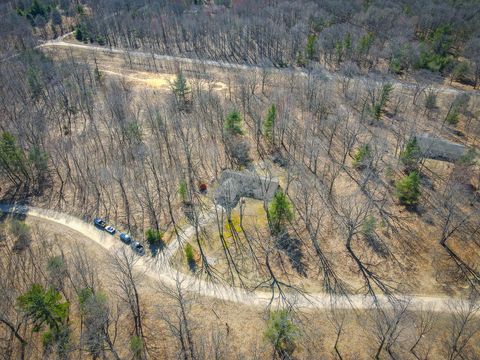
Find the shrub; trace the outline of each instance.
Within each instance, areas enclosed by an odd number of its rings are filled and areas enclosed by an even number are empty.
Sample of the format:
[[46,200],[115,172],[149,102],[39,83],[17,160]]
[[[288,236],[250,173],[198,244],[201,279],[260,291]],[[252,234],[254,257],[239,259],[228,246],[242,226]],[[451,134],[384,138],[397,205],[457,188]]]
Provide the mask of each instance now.
[[75,29],[75,36],[76,40],[84,42],[86,42],[90,39],[90,35],[86,24],[82,22],[78,24]]
[[435,92],[431,91],[429,92],[428,92],[425,98],[425,108],[428,110],[433,110],[437,108],[437,96]]
[[76,40],[81,41],[85,40],[84,39],[84,35],[82,30],[81,27],[77,27],[77,30],[76,28],[74,35],[75,33],[75,36]]
[[395,185],[397,195],[401,203],[405,205],[414,205],[418,203],[418,199],[420,195],[420,179],[419,175],[417,171],[412,171],[410,174],[397,181]]
[[84,7],[80,4],[79,3],[76,7],[76,12],[80,15],[85,15],[85,11]]
[[369,32],[361,37],[358,42],[357,48],[357,52],[361,55],[365,55],[369,52],[372,45],[374,41],[374,34]]
[[63,359],[67,359],[68,354],[71,349],[71,344],[70,339],[71,331],[69,327],[63,324],[58,330],[53,330],[49,329],[44,332],[41,337],[42,344],[46,352],[52,351],[52,349],[56,349],[57,356],[54,358]]
[[41,1],[37,0],[33,0],[31,5],[27,8],[17,7],[16,12],[21,16],[25,16],[30,22],[32,26],[36,26],[36,19],[41,18],[46,20],[49,16],[49,12],[50,13],[54,7],[50,5],[44,5]]
[[304,57],[302,52],[300,50],[297,54],[296,59],[296,65],[299,67],[305,67],[306,65],[306,61]]
[[273,139],[274,126],[275,124],[277,114],[276,112],[276,108],[275,104],[272,104],[270,108],[268,110],[267,116],[263,123],[263,133],[267,140],[272,141]]
[[411,62],[411,58],[410,55],[412,51],[411,47],[407,44],[403,44],[403,45],[394,50],[393,56],[390,60],[389,65],[390,70],[398,75],[409,68]]
[[58,256],[53,256],[48,259],[47,264],[47,279],[50,285],[51,286],[58,290],[62,289],[63,287],[64,280],[67,274],[67,270],[66,265],[62,256],[56,255]]
[[372,155],[370,147],[368,144],[365,144],[356,149],[356,150],[353,156],[353,166],[356,168],[360,169],[366,166],[367,166],[371,159]]
[[64,262],[62,256],[53,256],[49,258],[47,262],[47,270],[50,272],[60,272],[63,270],[64,266]]
[[194,260],[194,255],[193,248],[191,244],[187,244],[185,248],[185,253],[186,257],[189,262]]
[[132,353],[135,357],[137,357],[141,354],[143,347],[143,343],[142,339],[138,336],[132,336],[130,340],[130,349]]
[[16,252],[22,251],[28,248],[31,242],[31,235],[29,227],[25,222],[13,219],[11,223],[11,233],[16,239],[12,250]]
[[475,149],[473,148],[472,148],[468,150],[458,161],[459,164],[465,166],[470,166],[474,165],[477,157],[477,153]]
[[0,137],[0,170],[8,174],[10,178],[15,179],[25,180],[29,179],[29,175],[27,170],[28,166],[28,161],[26,158],[22,148],[18,145],[15,137],[11,133],[7,132],[3,132]]
[[467,63],[465,62],[458,62],[454,68],[452,72],[452,78],[453,80],[461,82],[466,80],[470,69]]
[[133,143],[137,143],[137,144],[141,142],[143,137],[142,130],[139,123],[137,121],[134,121],[127,123],[123,131],[127,139]]
[[291,320],[289,313],[285,310],[279,310],[271,313],[264,336],[270,342],[281,359],[290,359],[296,347],[295,343],[300,334],[298,328]]
[[317,38],[315,34],[309,34],[307,40],[306,48],[305,50],[307,59],[310,60],[314,60],[316,52],[316,38]]
[[448,113],[446,118],[446,122],[451,125],[455,125],[458,124],[459,120],[459,115],[457,111],[455,110],[453,110]]
[[466,93],[460,93],[460,94],[456,96],[451,105],[451,109],[453,109],[457,112],[461,114],[465,114],[467,109],[468,109],[470,101],[470,95]]
[[429,70],[433,72],[438,72],[444,69],[451,61],[451,57],[447,55],[436,54],[430,51],[421,51],[420,58],[415,67]]
[[69,309],[69,302],[62,302],[62,297],[60,293],[54,289],[49,289],[45,290],[40,284],[33,284],[27,292],[18,297],[17,301],[20,308],[26,316],[31,319],[34,325],[33,331],[37,332],[41,330],[46,323],[48,325],[50,330],[57,331],[61,328],[59,327],[67,320]]
[[440,24],[434,31],[429,33],[423,40],[421,50],[420,57],[416,65],[419,68],[423,68],[435,72],[442,71],[451,63],[452,59],[450,52],[454,39],[453,34],[453,27],[449,24]]
[[52,346],[54,342],[54,335],[52,331],[50,330],[46,330],[42,335],[42,344],[44,348],[48,348]]
[[421,154],[416,137],[411,137],[408,141],[404,149],[400,152],[399,157],[401,162],[406,168],[408,172],[416,168],[417,163],[419,160]]
[[376,227],[376,221],[375,217],[370,215],[365,220],[362,225],[362,232],[366,237],[370,237],[374,234]]
[[372,106],[372,114],[375,120],[380,120],[381,116],[385,111],[387,105],[390,100],[391,94],[393,90],[393,85],[389,83],[385,83],[382,87],[380,91],[380,95],[378,101],[374,101],[374,102]]
[[269,205],[268,214],[269,219],[271,222],[272,230],[274,234],[278,234],[282,232],[288,222],[293,220],[293,211],[291,203],[283,191],[280,190],[276,192],[274,197]]
[[182,99],[185,99],[185,97],[190,91],[186,78],[184,76],[182,71],[180,70],[177,74],[175,80],[171,86],[173,93],[178,97]]
[[175,96],[179,110],[190,110],[190,88],[185,77],[184,76],[182,71],[180,70],[177,74],[175,81],[171,85],[171,89]]
[[87,287],[86,288],[80,289],[80,290],[78,294],[78,301],[80,305],[80,309],[82,313],[86,311],[86,304],[93,298],[94,294],[93,290],[91,288]]
[[389,181],[392,181],[393,175],[394,177],[394,173],[393,166],[391,164],[387,163],[385,167],[385,175]]
[[233,110],[228,114],[226,118],[224,127],[226,132],[230,135],[243,135],[243,131],[241,127],[241,123],[242,121],[241,116],[239,112],[235,110]]
[[187,200],[187,185],[185,181],[183,181],[179,184],[178,191],[178,192],[181,198],[182,202],[184,202],[184,204]]
[[196,263],[195,261],[194,252],[193,248],[191,244],[187,244],[185,248],[185,254],[187,261],[188,265],[192,271],[195,267]]
[[400,59],[396,57],[392,57],[390,60],[389,65],[390,70],[394,73],[397,74],[401,74],[401,73],[403,70],[402,64]]
[[458,123],[460,114],[467,115],[469,107],[470,99],[470,95],[465,93],[461,93],[455,97],[451,104],[445,119],[446,122],[451,125],[455,125]]
[[161,231],[154,229],[148,229],[146,232],[146,238],[147,242],[151,245],[157,245],[162,243],[163,235],[164,235]]

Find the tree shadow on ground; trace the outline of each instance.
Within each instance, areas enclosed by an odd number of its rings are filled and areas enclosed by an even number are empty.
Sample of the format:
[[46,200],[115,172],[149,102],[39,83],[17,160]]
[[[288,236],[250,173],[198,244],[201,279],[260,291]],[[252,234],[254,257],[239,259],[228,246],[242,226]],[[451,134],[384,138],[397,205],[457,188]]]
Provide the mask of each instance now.
[[[12,186],[4,191],[0,198],[0,204],[4,204],[22,206],[26,206],[30,205],[31,195],[28,190],[28,185],[23,190]],[[15,214],[4,212],[0,210],[0,222],[4,221],[8,218],[12,218],[16,220],[23,221],[26,219],[27,215],[25,214]],[[1,187],[0,192],[1,194]]]
[[188,264],[189,270],[193,273],[195,273],[197,270],[197,265],[195,260],[192,260],[187,262]]
[[365,234],[364,239],[367,245],[379,256],[383,258],[387,258],[390,253],[389,249],[388,248],[384,242],[375,234],[370,234],[372,235],[366,235]]
[[30,201],[33,195],[29,184],[25,184],[20,186],[11,186],[3,189],[3,192],[0,186],[0,192],[1,194],[0,199],[0,203],[17,204],[28,205],[32,201]]
[[163,240],[159,240],[153,243],[149,243],[149,249],[153,257],[157,256],[159,252],[163,251],[166,247],[166,245],[164,241]]
[[4,212],[0,211],[0,223],[2,223],[4,222],[8,219],[13,219],[19,221],[25,221],[27,217],[27,215],[25,214],[13,214],[6,212]]
[[303,262],[303,253],[301,247],[301,242],[299,239],[292,237],[287,233],[285,233],[277,237],[276,246],[279,250],[283,251],[288,257],[291,264],[298,274],[305,277],[306,273],[305,265]]

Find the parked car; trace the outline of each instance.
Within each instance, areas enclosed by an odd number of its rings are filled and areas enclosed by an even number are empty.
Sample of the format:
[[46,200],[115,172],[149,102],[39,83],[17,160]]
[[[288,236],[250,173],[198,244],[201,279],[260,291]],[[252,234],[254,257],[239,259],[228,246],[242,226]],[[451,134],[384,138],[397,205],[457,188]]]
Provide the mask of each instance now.
[[135,241],[131,244],[132,249],[138,253],[138,254],[143,255],[145,254],[145,252],[144,248],[139,242]]
[[106,227],[106,223],[103,219],[99,218],[95,218],[93,222],[95,226],[99,227],[103,229]]
[[109,225],[110,226],[106,226],[105,228],[105,232],[106,231],[110,234],[112,235],[115,234],[116,230],[115,228]]
[[132,239],[130,235],[125,233],[120,233],[120,240],[126,244],[130,244],[132,241]]

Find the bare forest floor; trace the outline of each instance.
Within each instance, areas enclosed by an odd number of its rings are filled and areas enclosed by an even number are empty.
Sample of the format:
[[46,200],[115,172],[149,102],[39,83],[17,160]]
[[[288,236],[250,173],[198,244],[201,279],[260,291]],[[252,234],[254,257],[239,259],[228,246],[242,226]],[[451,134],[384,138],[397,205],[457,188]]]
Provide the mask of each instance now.
[[[380,78],[361,77],[347,78],[317,68],[306,71],[271,69],[204,62],[98,49],[69,39],[67,43],[48,43],[41,47],[60,69],[68,69],[63,85],[71,92],[46,92],[36,102],[45,102],[50,122],[44,122],[48,139],[44,147],[51,158],[52,174],[41,189],[25,189],[26,199],[21,190],[3,183],[0,192],[3,201],[14,200],[72,215],[89,222],[98,215],[121,231],[128,231],[147,248],[146,260],[156,261],[146,242],[146,229],[161,230],[165,249],[179,247],[170,260],[171,267],[211,283],[223,283],[227,293],[233,285],[269,294],[341,294],[393,297],[413,296],[436,299],[450,311],[433,313],[433,309],[406,308],[392,300],[392,313],[381,309],[297,308],[286,302],[302,332],[294,355],[300,359],[333,359],[341,353],[347,359],[370,359],[377,350],[396,354],[400,358],[446,358],[449,350],[461,345],[451,343],[466,311],[457,307],[478,281],[480,259],[479,164],[467,168],[441,161],[426,160],[417,166],[422,179],[419,206],[409,208],[399,203],[394,184],[406,174],[398,157],[412,133],[427,132],[465,145],[478,147],[480,95],[469,90],[469,105],[462,110],[455,125],[446,122],[452,103],[463,91],[440,84],[406,83]],[[271,309],[202,295],[192,287],[186,294],[196,349],[207,348],[204,358],[215,358],[210,349],[223,350],[223,358],[268,358],[272,351],[263,336]],[[112,301],[112,312],[120,324],[131,324],[130,313],[121,299],[114,260],[118,241],[107,237],[101,247],[86,236],[51,222],[27,219],[33,235],[32,249],[12,255],[10,242],[0,248],[3,268],[16,275],[15,268],[27,262],[36,272],[52,254],[60,254],[70,261],[73,274],[80,250],[85,252],[98,273],[98,283]],[[277,178],[292,204],[294,216],[287,226],[290,247],[280,244],[270,231],[266,211],[268,204],[249,198],[232,212],[230,223],[225,212],[214,213],[213,197],[218,176],[225,169],[254,169]],[[138,262],[136,269],[150,358],[176,358],[172,321],[178,314],[173,295]],[[226,114],[235,108],[242,117],[242,141],[248,145],[248,164],[236,164],[228,150],[224,124]],[[385,111],[375,120],[364,110],[389,80],[394,86]],[[273,141],[262,138],[262,122],[271,103],[278,107]],[[374,153],[370,169],[355,168],[353,158],[358,147],[368,143]],[[181,70],[188,82],[188,110],[173,95],[172,88]],[[468,322],[468,331],[457,338],[470,340],[467,351],[478,352],[476,322]],[[119,327],[117,343],[127,344],[133,332],[131,326]],[[6,219],[0,224],[4,241],[15,242],[9,234],[10,225]],[[187,263],[185,251],[187,241],[194,248],[194,266]],[[195,233],[192,223],[202,215],[210,217]],[[424,105],[429,93],[436,93],[436,105],[427,109]],[[374,231],[366,237],[363,224],[374,218]],[[197,191],[200,183],[210,184],[206,196]],[[119,346],[121,358],[129,357],[128,346]],[[63,297],[73,299],[76,295],[69,285]],[[181,200],[179,185],[185,183],[188,191]],[[71,316],[77,321],[81,315],[75,307]],[[448,246],[441,246],[442,236],[448,236]],[[20,273],[18,283],[27,283]]]
[[[375,269],[403,293],[432,295],[441,294],[460,294],[467,285],[450,279],[448,275],[451,266],[446,259],[442,249],[438,247],[438,228],[431,223],[434,207],[424,206],[421,214],[407,211],[393,199],[393,190],[390,188],[388,211],[401,221],[403,230],[393,235],[387,228],[379,230],[379,238],[395,257],[393,261],[386,261],[361,240],[357,245],[361,253],[375,263]],[[215,67],[202,67],[202,71],[195,70],[195,65],[180,64],[172,61],[151,62],[132,56],[94,52],[78,48],[45,47],[45,51],[60,59],[82,59],[98,69],[101,80],[106,83],[111,79],[117,79],[132,91],[131,104],[140,110],[144,96],[153,96],[167,100],[177,72],[181,67],[192,88],[216,93],[222,99],[238,95],[239,87],[230,71]],[[253,286],[265,275],[261,256],[245,256],[245,233],[268,238],[268,229],[263,202],[248,200],[241,228],[238,210],[234,213],[234,235],[228,225],[224,222],[224,234],[245,277],[246,284]],[[345,252],[342,240],[338,233],[338,225],[330,222],[325,231],[324,243],[340,276],[344,279],[352,292],[362,288],[363,280],[351,259]],[[318,277],[318,265],[311,261],[314,248],[302,243],[306,272],[303,276],[290,266],[288,257],[281,255],[274,261],[273,266],[280,279],[293,284],[306,292],[322,290]],[[228,265],[222,256],[223,248],[218,235],[218,225],[212,224],[205,228],[201,241],[206,245],[207,255],[222,276],[228,278]],[[280,78],[279,73],[265,74],[252,70],[255,75],[249,78],[252,93],[257,92],[261,101],[262,93],[268,93],[276,83],[289,80]],[[358,187],[348,175],[339,176],[333,188],[336,193],[345,198],[359,196],[356,191]],[[395,162],[395,134],[386,127],[372,127],[371,134],[386,139],[389,148],[391,163]],[[478,263],[478,249],[460,246],[459,240],[452,239],[452,247],[463,255],[471,267]],[[449,175],[440,172],[445,169],[427,161],[424,168],[431,173],[432,186],[443,187],[440,180]],[[453,95],[438,91],[438,108],[446,107]],[[418,131],[436,131],[436,124],[427,122],[417,123]],[[269,166],[282,179],[286,178],[286,171],[273,163]],[[417,89],[399,88],[399,95],[410,97]],[[179,266],[188,271],[182,251],[177,254]],[[464,143],[476,143],[476,137],[472,138],[465,132],[460,140]],[[409,116],[400,109],[407,100],[398,98],[399,117]],[[447,129],[442,135],[452,140],[459,140],[458,136]],[[299,237],[308,237],[308,233],[299,226],[295,229]],[[208,179],[218,173],[205,170],[204,179]],[[330,81],[332,88],[341,87],[338,81]],[[167,242],[174,232],[169,228]],[[457,128],[461,131],[465,125],[462,121]],[[260,270],[256,266],[258,262],[262,263]],[[360,178],[362,174],[354,173],[355,177]],[[382,181],[388,180],[381,173]],[[198,247],[193,243],[195,249],[198,255]],[[253,157],[254,163],[261,160]],[[212,201],[207,197],[206,202]]]
[[[195,345],[200,349],[214,348],[226,356],[240,356],[265,358],[269,357],[270,349],[262,336],[266,328],[265,323],[268,318],[268,309],[220,300],[210,297],[203,297],[189,292],[184,295],[188,308],[192,333],[197,336]],[[305,310],[294,314],[295,321],[302,329],[302,338],[297,348],[296,355],[298,359],[334,359],[338,353],[348,358],[370,359],[375,355],[376,334],[365,329],[374,329],[382,324],[384,314],[375,310],[341,310],[333,308],[331,309]],[[112,259],[112,253],[95,244],[87,237],[76,231],[68,229],[61,225],[27,216],[24,220],[31,230],[32,237],[31,256],[45,252],[54,254],[60,252],[67,263],[78,257],[78,247],[82,248],[81,253],[86,255],[90,264],[88,270],[96,274],[96,286],[113,299],[118,290],[114,283],[115,268]],[[152,278],[145,275],[141,267],[134,266],[139,290],[145,329],[155,345],[147,349],[151,358],[174,358],[175,338],[171,336],[169,329],[164,319],[169,316],[175,316],[175,305],[166,294],[163,286]],[[400,336],[395,350],[405,358],[413,358],[413,352],[404,351],[415,343],[425,324],[434,321],[436,331],[428,331],[414,349],[415,354],[428,352],[430,356],[442,356],[443,346],[447,347],[449,339],[441,329],[447,329],[455,323],[456,318],[448,314],[437,313],[433,319],[425,309],[412,312],[408,311],[400,317],[401,323],[396,330]],[[112,304],[119,323],[128,321],[128,312],[125,304]],[[130,327],[120,327],[116,335],[116,343],[128,343],[131,333]],[[72,306],[70,322],[75,323],[79,318],[79,308]],[[0,223],[0,231],[7,234],[11,219],[7,218]],[[129,353],[126,347],[118,346],[120,358],[128,357]],[[31,353],[29,359],[43,359],[40,348],[36,353]],[[72,329],[72,334],[79,339],[81,328],[77,327]],[[67,292],[65,296],[72,299],[76,294]],[[438,340],[437,346],[425,345]],[[478,333],[471,341],[475,343]]]

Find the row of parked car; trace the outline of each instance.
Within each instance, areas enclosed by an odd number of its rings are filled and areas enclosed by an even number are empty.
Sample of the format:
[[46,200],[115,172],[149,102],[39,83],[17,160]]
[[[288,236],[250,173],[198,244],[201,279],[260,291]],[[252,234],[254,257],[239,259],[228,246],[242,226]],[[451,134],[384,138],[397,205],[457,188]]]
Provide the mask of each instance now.
[[[133,240],[130,235],[126,233],[120,232],[120,240],[124,243],[131,246],[131,248],[139,254],[144,256],[145,252],[144,247],[137,241]],[[107,232],[112,235],[116,234],[116,230],[113,226],[107,225],[107,224],[103,219],[99,218],[95,218],[93,222],[96,227],[106,231]]]

